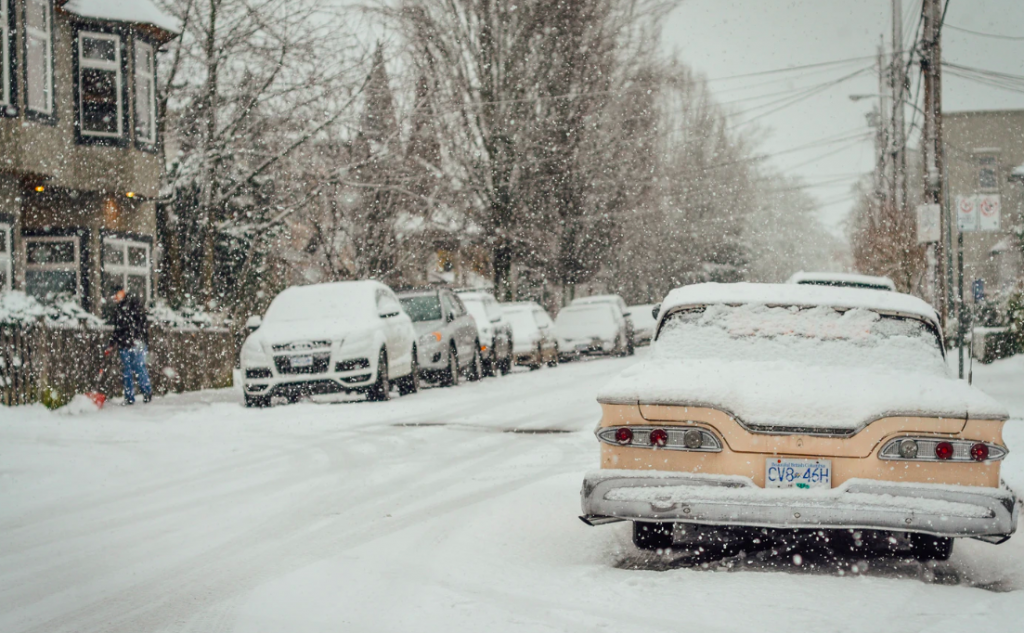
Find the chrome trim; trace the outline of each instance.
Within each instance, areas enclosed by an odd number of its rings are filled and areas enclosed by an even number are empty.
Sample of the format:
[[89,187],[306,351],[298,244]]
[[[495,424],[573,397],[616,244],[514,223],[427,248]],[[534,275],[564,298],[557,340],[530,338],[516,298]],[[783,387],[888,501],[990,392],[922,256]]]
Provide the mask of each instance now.
[[[920,484],[861,479],[848,480],[840,486],[818,494],[801,490],[767,490],[755,485],[749,478],[665,472],[608,470],[591,472],[585,477],[581,494],[582,515],[592,524],[606,524],[611,519],[793,529],[872,529],[923,533],[947,537],[1007,537],[1016,531],[1020,505],[1014,492],[1003,484],[998,488]],[[644,499],[632,499],[613,492],[637,488],[648,490],[665,488],[664,498],[643,494]]]
[[[694,452],[721,452],[723,448],[722,441],[711,431],[688,421],[674,422],[675,425],[649,426],[624,425],[598,428],[595,433],[598,440],[613,446],[660,450],[672,450]],[[685,445],[684,435],[690,430],[697,430],[701,433],[702,443],[699,448],[690,448]],[[668,436],[667,444],[663,446],[653,446],[650,442],[650,433],[657,429],[664,430]],[[622,444],[615,439],[616,431],[621,428],[629,428],[633,434],[633,440],[628,444]]]
[[[981,464],[999,461],[1005,458],[1008,453],[1008,448],[987,442],[939,437],[927,437],[908,435],[889,439],[878,452],[879,459],[890,461],[944,462],[955,463],[977,463]],[[905,440],[914,440],[918,446],[918,452],[916,457],[902,457],[899,452],[899,444]],[[952,444],[954,450],[953,455],[950,459],[944,460],[935,457],[935,446],[941,442],[948,442]],[[971,447],[980,443],[985,444],[989,450],[989,456],[986,460],[978,461],[970,456]]]

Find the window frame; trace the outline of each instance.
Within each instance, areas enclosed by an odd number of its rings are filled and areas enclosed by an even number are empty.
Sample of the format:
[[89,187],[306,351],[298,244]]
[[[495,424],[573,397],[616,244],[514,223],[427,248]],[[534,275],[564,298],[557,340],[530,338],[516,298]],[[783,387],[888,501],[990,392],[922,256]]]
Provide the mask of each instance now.
[[[23,8],[23,54],[24,58],[23,69],[25,96],[25,106],[26,116],[31,119],[52,124],[56,122],[55,83],[54,76],[55,72],[54,45],[55,40],[54,27],[54,15],[53,2],[49,0],[23,0],[21,4]],[[46,49],[46,59],[44,63],[44,88],[48,96],[46,109],[38,109],[31,104],[31,75],[29,51],[30,40],[37,37],[44,45]],[[46,14],[47,29],[43,31],[30,27],[28,17],[29,3],[40,2],[46,5]]]
[[[133,71],[132,75],[133,97],[133,130],[136,143],[139,148],[154,151],[158,146],[159,137],[158,130],[157,75],[157,45],[136,35],[132,40],[132,59]],[[149,81],[150,99],[149,109],[151,129],[150,138],[141,137],[139,131],[139,93],[140,77]],[[149,74],[140,72],[140,47],[148,49],[152,66]]]
[[[112,144],[120,145],[126,142],[128,103],[126,87],[126,58],[124,37],[119,31],[83,26],[76,30],[73,47],[75,99],[75,125],[77,140],[81,143]],[[90,131],[84,130],[84,111],[82,93],[82,73],[86,68],[115,73],[116,82],[117,116],[117,133]],[[83,60],[83,38],[112,41],[116,44],[116,61],[91,60]]]
[[13,223],[0,218],[0,232],[6,237],[0,237],[0,268],[0,272],[4,273],[3,280],[0,284],[0,293],[12,291],[13,287]]
[[[147,302],[152,298],[153,244],[147,241],[129,236],[106,234],[101,237],[100,250],[100,288],[103,293],[103,286],[104,276],[110,274],[116,274],[121,276],[121,283],[123,287],[128,288],[128,276],[138,276],[142,274],[143,267],[130,265],[129,248],[144,248],[146,252],[145,276],[146,282],[146,292],[142,302]],[[108,264],[105,260],[105,251],[110,244],[118,245],[122,250],[123,258],[123,264]]]
[[[28,273],[33,272],[41,272],[54,271],[65,272],[73,269],[75,275],[76,284],[75,299],[81,304],[85,295],[85,289],[83,285],[83,274],[82,267],[83,259],[82,236],[75,234],[67,235],[29,235],[23,236],[24,251],[23,264],[26,277],[25,290],[28,294]],[[74,246],[75,260],[70,263],[46,264],[34,264],[29,262],[28,255],[31,243],[42,243],[63,242],[71,242]]]
[[0,0],[0,118],[17,116],[17,84],[15,77],[17,55],[15,33],[15,0]]

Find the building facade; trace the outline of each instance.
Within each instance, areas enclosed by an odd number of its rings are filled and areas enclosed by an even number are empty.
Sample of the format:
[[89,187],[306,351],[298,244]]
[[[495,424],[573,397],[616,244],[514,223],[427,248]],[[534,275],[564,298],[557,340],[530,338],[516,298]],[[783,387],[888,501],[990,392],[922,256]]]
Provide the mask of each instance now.
[[[996,111],[948,112],[943,115],[944,150],[947,170],[949,203],[954,216],[958,197],[980,194],[999,194],[1001,208],[999,228],[994,231],[964,232],[964,275],[965,297],[970,301],[972,288],[978,280],[989,298],[1011,288],[1024,276],[1021,245],[1016,234],[1024,222],[1024,179],[1014,173],[1024,162],[1024,110],[1003,110]],[[955,257],[956,232],[953,239]]]
[[105,297],[120,285],[148,300],[154,291],[156,205],[162,169],[157,100],[157,50],[176,36],[176,23],[147,0],[114,3],[104,0],[0,0],[0,291],[21,290],[43,300],[69,298],[98,313]]

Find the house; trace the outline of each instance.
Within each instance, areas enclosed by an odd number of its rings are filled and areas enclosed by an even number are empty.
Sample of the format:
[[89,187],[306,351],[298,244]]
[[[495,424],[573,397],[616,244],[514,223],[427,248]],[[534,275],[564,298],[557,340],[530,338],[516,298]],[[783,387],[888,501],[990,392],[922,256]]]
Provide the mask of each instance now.
[[979,280],[987,296],[992,296],[1010,288],[1024,276],[1021,247],[1016,232],[1024,222],[1024,169],[1019,176],[1016,171],[1024,165],[1024,109],[987,111],[945,112],[943,116],[944,151],[948,178],[949,205],[955,215],[958,197],[980,194],[998,194],[1001,204],[1000,224],[997,231],[964,232],[964,276],[965,294],[970,301],[971,288]]
[[149,300],[155,287],[154,272],[157,198],[162,170],[156,83],[158,49],[177,35],[177,21],[161,12],[151,0],[0,0],[0,291],[22,290],[41,299],[67,295],[98,314],[104,297],[121,285]]

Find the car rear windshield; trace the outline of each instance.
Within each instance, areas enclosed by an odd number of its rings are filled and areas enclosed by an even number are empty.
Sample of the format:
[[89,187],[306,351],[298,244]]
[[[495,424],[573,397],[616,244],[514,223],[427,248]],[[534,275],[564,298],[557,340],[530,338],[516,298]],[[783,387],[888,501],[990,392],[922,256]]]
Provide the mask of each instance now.
[[514,330],[522,333],[526,333],[534,331],[538,329],[538,325],[535,321],[531,310],[526,309],[522,310],[517,310],[509,311],[504,313],[505,318],[510,322]]
[[686,360],[711,359],[734,361],[795,362],[808,365],[871,366],[932,372],[946,374],[945,362],[937,334],[927,323],[913,318],[885,315],[867,309],[838,309],[824,306],[808,307],[772,307],[761,305],[712,305],[706,307],[675,312],[666,319],[658,335],[654,353],[660,358]]
[[490,322],[487,312],[482,300],[470,298],[462,297],[462,301],[470,315],[472,315],[476,321],[478,325],[484,325]]
[[558,332],[564,336],[600,336],[613,335],[616,329],[616,324],[610,309],[604,305],[594,305],[593,307],[581,308],[564,308],[557,316],[555,322]]
[[425,295],[406,297],[401,297],[400,300],[404,310],[409,316],[413,322],[432,321],[442,319],[442,313],[440,301],[438,295]]

